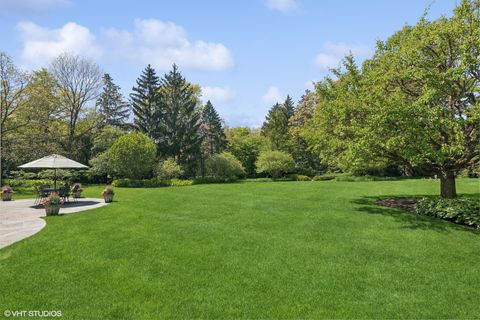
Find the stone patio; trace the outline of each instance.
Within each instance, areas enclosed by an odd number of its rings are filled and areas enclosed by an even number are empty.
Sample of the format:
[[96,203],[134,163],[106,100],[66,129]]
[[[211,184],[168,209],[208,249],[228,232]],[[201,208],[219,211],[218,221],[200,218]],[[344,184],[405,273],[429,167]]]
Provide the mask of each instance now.
[[[23,199],[25,200],[0,201],[0,249],[11,244],[33,235],[38,232],[46,225],[46,221],[41,218],[45,216],[45,210],[43,205],[34,205],[34,199]],[[60,214],[68,214],[98,208],[107,204],[102,199],[90,198],[82,198],[75,202],[67,203],[61,206]]]

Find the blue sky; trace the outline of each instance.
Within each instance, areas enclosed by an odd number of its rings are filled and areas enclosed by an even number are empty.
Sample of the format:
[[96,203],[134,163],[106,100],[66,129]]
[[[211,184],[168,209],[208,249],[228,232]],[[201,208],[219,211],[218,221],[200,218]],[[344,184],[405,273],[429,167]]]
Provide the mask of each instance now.
[[122,1],[76,0],[0,0],[0,49],[12,56],[17,64],[29,70],[48,65],[52,58],[64,51],[78,53],[94,60],[111,75],[127,97],[140,72],[150,62],[161,76],[175,61],[188,81],[202,85],[205,100],[210,98],[228,125],[259,126],[273,103],[289,94],[297,101],[313,80],[321,80],[328,72],[328,68],[336,66],[340,58],[351,50],[360,62],[374,52],[375,40],[384,39],[407,24],[414,24],[430,4],[429,18],[434,19],[442,15],[451,15],[456,0],[364,0],[338,0],[334,1],[306,0],[157,1],[151,0]]

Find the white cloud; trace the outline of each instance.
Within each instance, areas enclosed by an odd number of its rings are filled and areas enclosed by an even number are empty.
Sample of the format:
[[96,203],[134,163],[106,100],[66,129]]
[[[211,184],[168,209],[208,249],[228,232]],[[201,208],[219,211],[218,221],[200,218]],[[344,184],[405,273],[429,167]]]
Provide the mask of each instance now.
[[207,87],[202,87],[202,99],[204,103],[208,101],[209,99],[214,105],[217,104],[223,104],[232,101],[235,97],[235,93],[231,88],[227,87],[215,87],[205,86]]
[[266,0],[266,5],[269,9],[274,10],[276,10],[285,13],[289,12],[297,8],[298,6],[298,0]]
[[278,87],[274,86],[270,86],[267,91],[263,96],[262,99],[265,104],[270,105],[281,102],[285,100],[285,96],[281,94],[281,93]]
[[23,43],[23,49],[21,55],[22,61],[29,66],[34,67],[43,66],[47,64],[54,58],[63,52],[70,52],[86,56],[92,58],[100,58],[102,54],[102,49],[97,43],[95,36],[87,28],[72,22],[67,23],[62,27],[58,29],[54,29],[44,28],[31,22],[21,22],[16,26],[20,32]]
[[323,50],[316,56],[314,60],[314,64],[320,69],[325,70],[338,67],[340,62],[342,58],[351,53],[353,54],[355,58],[364,58],[372,53],[372,49],[368,46],[360,44],[350,44],[342,42],[335,43],[331,42],[326,42],[323,46]]
[[73,2],[69,0],[2,0],[0,3],[0,12],[5,11],[9,11],[21,13],[30,12],[43,12],[55,8],[60,7],[64,7],[73,4]]
[[97,59],[111,59],[126,60],[140,66],[149,64],[166,71],[174,62],[184,69],[217,71],[228,69],[234,66],[234,60],[230,50],[220,43],[207,42],[200,40],[192,41],[188,39],[186,32],[182,27],[170,22],[165,22],[154,19],[135,19],[133,30],[122,30],[114,28],[103,29],[97,36],[86,27],[70,22],[58,29],[44,28],[32,22],[20,22],[17,27],[20,32],[23,43],[22,59],[26,65],[36,67],[47,63],[62,52],[67,51]]
[[323,69],[328,69],[337,67],[341,57],[331,54],[319,53],[315,58],[315,64],[318,68]]
[[144,65],[149,63],[160,69],[168,69],[174,62],[184,68],[196,70],[205,70],[216,71],[228,69],[234,66],[234,59],[228,48],[220,43],[207,42],[200,40],[193,41],[189,40],[185,31],[182,27],[170,22],[165,22],[155,19],[136,19],[134,25],[133,31],[120,30],[113,28],[105,29],[102,34],[105,39],[105,43],[109,48],[108,52],[121,58],[133,60],[134,63]]

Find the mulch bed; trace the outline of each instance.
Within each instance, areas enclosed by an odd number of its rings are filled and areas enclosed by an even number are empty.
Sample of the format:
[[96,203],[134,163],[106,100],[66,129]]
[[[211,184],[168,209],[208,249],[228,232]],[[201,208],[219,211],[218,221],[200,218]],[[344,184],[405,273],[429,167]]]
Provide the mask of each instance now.
[[386,199],[381,199],[374,202],[378,205],[394,208],[406,211],[415,212],[416,210],[416,203],[417,203],[419,199],[417,198],[390,198]]

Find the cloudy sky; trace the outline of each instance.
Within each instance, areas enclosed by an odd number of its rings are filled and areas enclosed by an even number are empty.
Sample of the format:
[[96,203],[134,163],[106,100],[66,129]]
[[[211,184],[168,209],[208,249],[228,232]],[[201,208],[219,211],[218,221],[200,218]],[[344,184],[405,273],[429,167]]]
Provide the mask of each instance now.
[[133,1],[95,0],[0,0],[0,49],[12,56],[17,64],[29,70],[48,65],[53,58],[65,50],[92,58],[120,85],[127,96],[143,68],[150,62],[161,76],[175,61],[189,81],[202,85],[204,100],[210,99],[228,125],[260,126],[269,107],[289,94],[297,101],[311,82],[322,79],[331,67],[336,67],[341,57],[351,51],[359,62],[372,54],[376,40],[386,38],[406,24],[414,24],[430,4],[429,17],[433,19],[443,15],[450,15],[456,0],[364,0],[230,0],[191,1],[185,0],[168,1],[140,0]]

